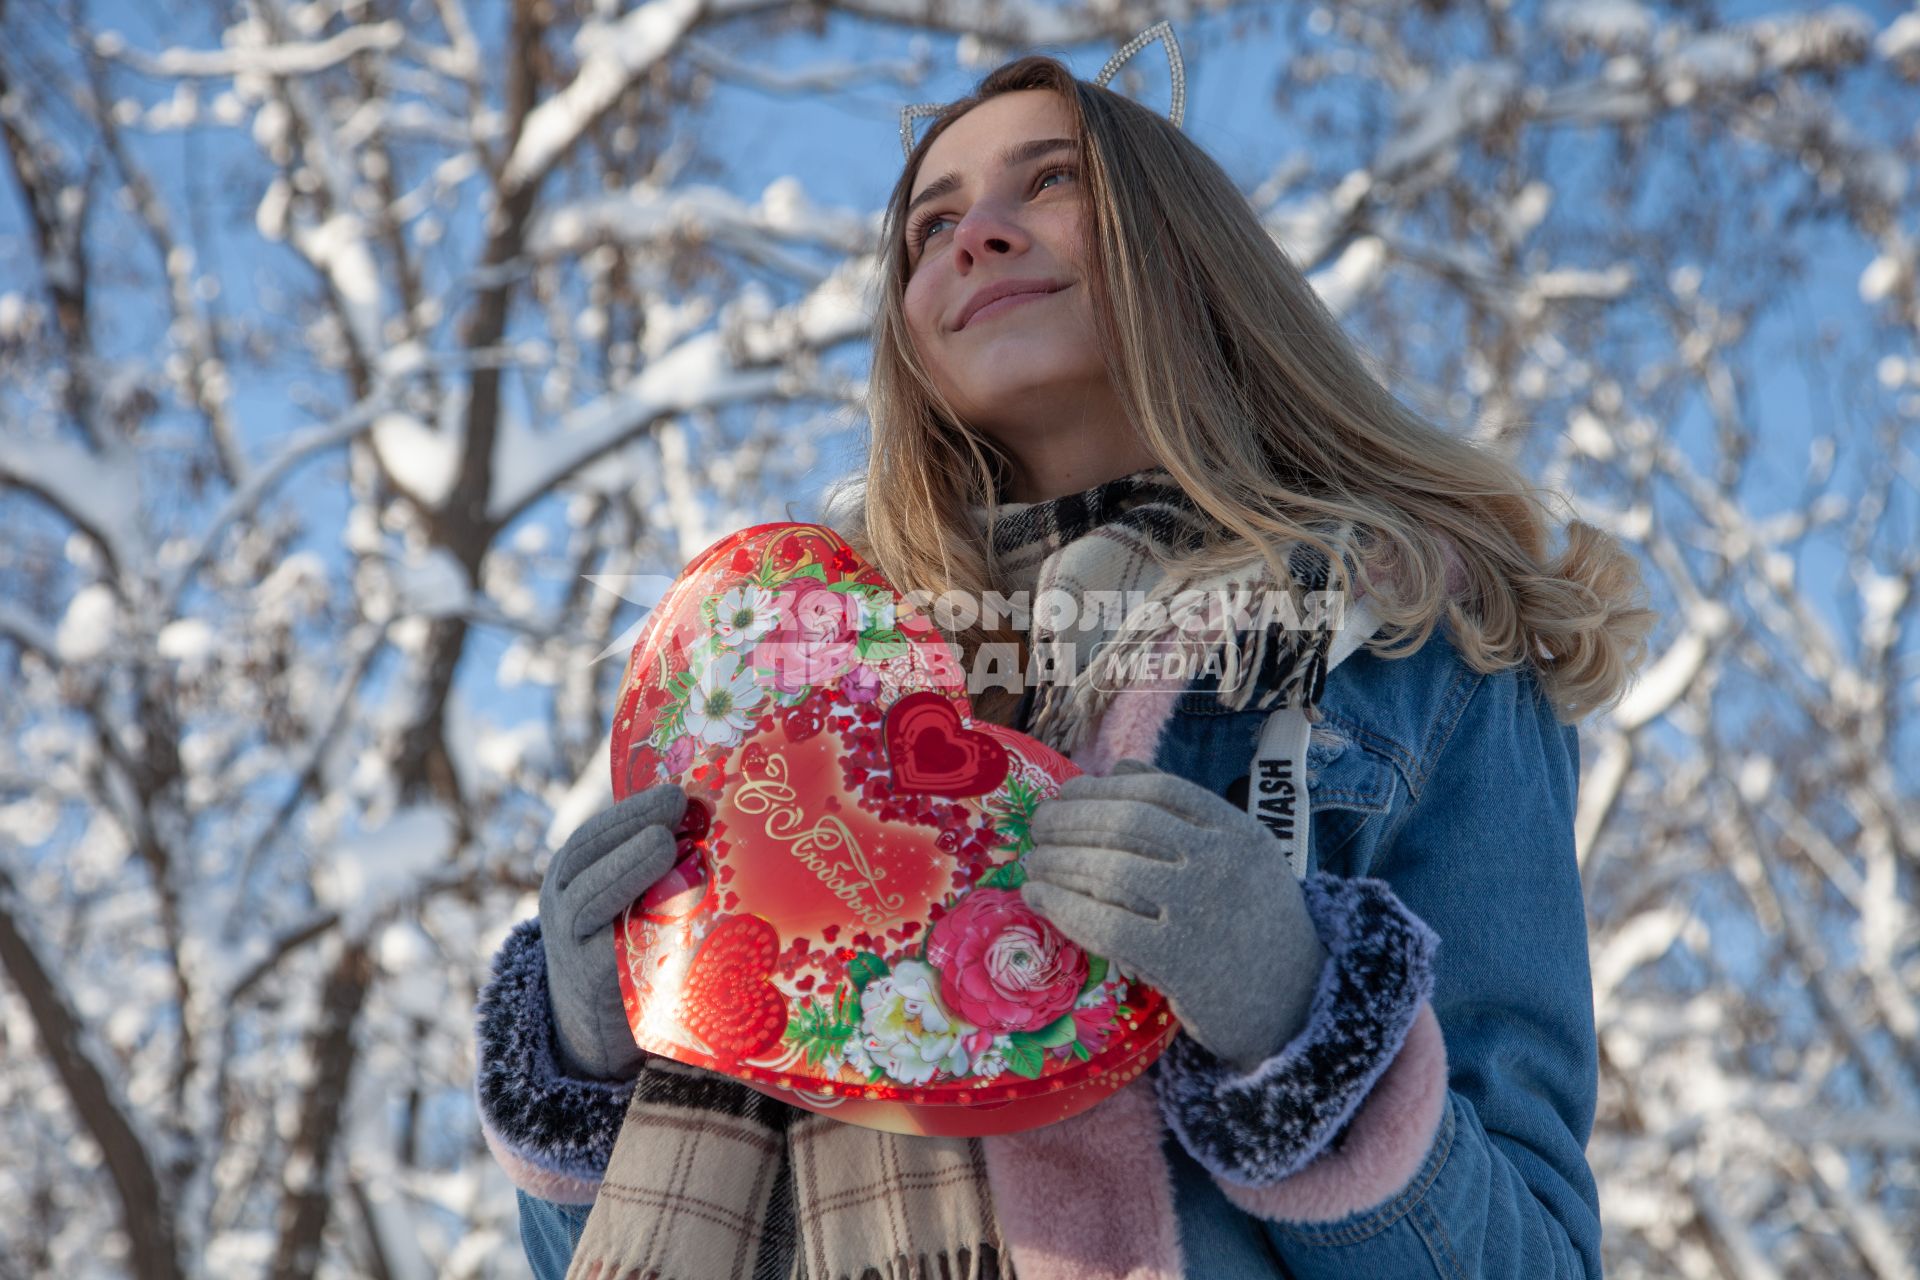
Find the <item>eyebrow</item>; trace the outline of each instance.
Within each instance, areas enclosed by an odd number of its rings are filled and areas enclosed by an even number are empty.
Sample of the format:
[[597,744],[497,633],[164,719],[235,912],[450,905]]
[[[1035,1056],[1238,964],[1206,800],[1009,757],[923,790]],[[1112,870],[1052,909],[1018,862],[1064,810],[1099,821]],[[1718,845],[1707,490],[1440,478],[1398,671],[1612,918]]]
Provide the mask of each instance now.
[[[1075,140],[1067,138],[1031,139],[1009,147],[1001,156],[1002,168],[1009,168],[1057,151],[1078,149]],[[947,195],[961,186],[960,175],[949,173],[930,184],[912,199],[905,212],[909,214],[926,202]]]

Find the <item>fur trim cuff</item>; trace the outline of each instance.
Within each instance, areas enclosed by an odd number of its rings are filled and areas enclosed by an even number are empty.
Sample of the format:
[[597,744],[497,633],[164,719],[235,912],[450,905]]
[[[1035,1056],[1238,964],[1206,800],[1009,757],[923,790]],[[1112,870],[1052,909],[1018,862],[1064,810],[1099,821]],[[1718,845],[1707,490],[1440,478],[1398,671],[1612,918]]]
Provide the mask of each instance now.
[[520,1155],[505,1145],[483,1117],[481,1125],[482,1134],[490,1151],[509,1179],[517,1188],[540,1199],[563,1205],[591,1205],[595,1200],[601,1185],[601,1179],[587,1180],[548,1170]]
[[1163,1117],[1187,1150],[1221,1182],[1244,1187],[1267,1187],[1302,1169],[1333,1142],[1399,1052],[1421,1006],[1431,993],[1437,935],[1400,902],[1384,881],[1315,875],[1302,883],[1310,916],[1330,957],[1321,975],[1306,1027],[1276,1054],[1245,1074],[1221,1060],[1184,1033],[1176,1035],[1157,1064],[1156,1088]]
[[569,1077],[558,1063],[539,920],[535,917],[517,924],[494,957],[492,975],[478,1002],[476,1090],[483,1126],[490,1130],[489,1137],[527,1163],[563,1177],[596,1182],[603,1176],[634,1087],[633,1083]]
[[1342,1138],[1301,1171],[1267,1188],[1249,1188],[1219,1183],[1227,1198],[1247,1213],[1280,1223],[1329,1223],[1381,1206],[1414,1188],[1417,1179],[1434,1177],[1433,1154],[1438,1143],[1444,1154],[1449,1098],[1444,1038],[1430,1004],[1423,1004],[1399,1054],[1365,1099]]

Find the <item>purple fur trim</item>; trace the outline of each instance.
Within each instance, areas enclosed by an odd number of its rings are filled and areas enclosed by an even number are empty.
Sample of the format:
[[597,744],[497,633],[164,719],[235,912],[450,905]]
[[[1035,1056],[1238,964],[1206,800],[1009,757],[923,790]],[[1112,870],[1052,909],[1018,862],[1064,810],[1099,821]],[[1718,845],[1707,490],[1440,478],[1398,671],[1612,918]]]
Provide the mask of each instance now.
[[568,1077],[557,1058],[539,919],[535,917],[517,924],[494,957],[492,975],[478,1002],[476,1093],[483,1121],[498,1142],[526,1162],[545,1171],[591,1182],[603,1177],[635,1083]]
[[1400,902],[1384,881],[1315,875],[1302,883],[1310,915],[1330,957],[1321,974],[1306,1028],[1276,1054],[1249,1072],[1239,1072],[1183,1033],[1176,1035],[1157,1064],[1156,1087],[1162,1115],[1187,1150],[1221,1182],[1248,1187],[1267,1187],[1302,1169],[1333,1142],[1399,1052],[1422,1003],[1431,994],[1437,935]]
[[601,1181],[576,1178],[543,1167],[509,1148],[486,1121],[483,1114],[481,1124],[482,1133],[490,1151],[509,1179],[516,1187],[540,1199],[559,1204],[576,1205],[593,1203],[597,1196]]
[[1271,1186],[1257,1189],[1218,1183],[1229,1200],[1250,1214],[1279,1223],[1329,1223],[1385,1204],[1411,1188],[1441,1136],[1450,1100],[1444,1038],[1430,1004],[1422,1005],[1403,1046],[1359,1108],[1343,1138],[1300,1171]]

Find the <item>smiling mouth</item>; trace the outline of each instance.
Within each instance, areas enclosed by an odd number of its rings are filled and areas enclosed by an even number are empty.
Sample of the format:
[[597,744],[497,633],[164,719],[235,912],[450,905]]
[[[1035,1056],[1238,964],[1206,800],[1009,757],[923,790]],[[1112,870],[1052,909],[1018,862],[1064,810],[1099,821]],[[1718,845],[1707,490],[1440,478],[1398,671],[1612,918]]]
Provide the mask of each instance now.
[[1002,297],[982,307],[971,315],[961,329],[969,328],[1001,311],[1010,310],[1023,303],[1050,296],[1054,296],[1073,286],[1069,284],[1057,289],[1027,291]]

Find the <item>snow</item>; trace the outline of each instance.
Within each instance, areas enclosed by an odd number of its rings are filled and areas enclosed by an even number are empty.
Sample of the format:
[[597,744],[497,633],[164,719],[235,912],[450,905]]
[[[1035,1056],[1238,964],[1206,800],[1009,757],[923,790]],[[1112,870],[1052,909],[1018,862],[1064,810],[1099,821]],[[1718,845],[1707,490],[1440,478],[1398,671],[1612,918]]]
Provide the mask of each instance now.
[[1613,458],[1616,451],[1612,434],[1599,418],[1585,409],[1578,409],[1570,415],[1568,426],[1569,439],[1580,452],[1591,458],[1603,461]]
[[1760,59],[1751,40],[1735,32],[1709,32],[1692,37],[1677,47],[1665,60],[1665,69],[1670,76],[1677,76],[1693,83],[1709,85],[1728,85],[1748,80],[1759,70]]
[[51,837],[57,828],[60,810],[48,797],[41,795],[28,797],[6,804],[0,804],[0,836],[20,848],[35,848]]
[[119,604],[112,590],[104,584],[94,583],[83,587],[74,594],[59,624],[55,637],[55,652],[68,663],[84,663],[100,658],[111,650],[117,638],[120,614]]
[[511,779],[524,767],[542,768],[551,763],[553,756],[549,727],[537,721],[528,721],[519,725],[506,728],[488,728],[481,732],[475,745],[474,756],[477,764],[499,779]]
[[764,247],[773,241],[810,242],[854,253],[871,244],[872,232],[867,218],[855,211],[822,208],[811,203],[799,181],[789,178],[770,183],[757,203],[749,203],[723,188],[687,183],[667,190],[642,182],[622,193],[579,200],[554,207],[537,220],[529,236],[530,245],[541,255],[582,251],[609,240],[640,245],[689,227],[698,227],[702,236]]
[[1643,964],[1659,959],[1678,941],[1691,919],[1690,912],[1674,906],[1663,906],[1642,913],[1613,935],[1594,957],[1592,971],[1595,1003],[1605,1005],[1622,981]]
[[382,987],[383,996],[404,1011],[414,1016],[430,1019],[447,994],[444,970],[436,967],[437,949],[414,919],[399,919],[381,929],[372,952],[388,980]]
[[1695,604],[1687,614],[1687,626],[1677,639],[1643,669],[1627,695],[1618,704],[1611,719],[1622,729],[1633,729],[1667,712],[1682,698],[1706,664],[1713,640],[1729,626],[1730,618],[1724,606],[1702,601]]
[[382,465],[404,491],[431,507],[442,506],[451,490],[460,466],[461,442],[452,434],[435,429],[408,414],[393,412],[381,415],[373,422],[371,440]]
[[254,605],[262,617],[272,623],[284,623],[309,614],[326,599],[329,574],[324,561],[313,551],[301,551],[290,554],[267,575],[254,595]]
[[1312,274],[1308,279],[1327,306],[1336,316],[1341,315],[1378,283],[1384,272],[1387,260],[1386,244],[1377,236],[1361,236],[1352,241],[1332,264]]
[[1858,284],[1859,295],[1864,302],[1875,303],[1886,301],[1901,284],[1906,273],[1904,264],[1900,258],[1888,253],[1883,253],[1874,257],[1862,271]]
[[93,453],[55,437],[31,438],[12,431],[0,453],[0,482],[10,481],[42,495],[59,510],[105,543],[107,551],[122,568],[142,563],[144,541],[137,524],[140,508],[140,489],[134,462],[123,453]]
[[1898,17],[1879,33],[1875,41],[1875,49],[1880,57],[1890,62],[1909,57],[1920,56],[1920,11],[1911,11]]
[[284,240],[287,234],[292,193],[291,185],[283,178],[277,176],[266,185],[255,213],[255,228],[265,240],[276,243]]
[[1869,568],[1856,573],[1857,587],[1862,609],[1860,636],[1862,645],[1871,649],[1883,649],[1892,645],[1899,635],[1898,617],[1908,601],[1909,589],[1905,578],[1881,574]]
[[293,234],[295,246],[327,276],[340,300],[359,352],[369,359],[377,357],[384,345],[380,333],[381,293],[377,268],[366,238],[366,228],[358,215],[344,210],[336,212],[317,227],[296,227]]
[[202,618],[177,619],[162,628],[156,639],[156,650],[161,657],[189,665],[201,664],[213,653],[217,642],[211,626]]
[[783,376],[778,368],[735,370],[721,334],[707,333],[687,340],[651,364],[623,387],[567,415],[553,432],[535,433],[522,428],[503,429],[497,434],[493,469],[496,482],[488,512],[494,519],[508,519],[569,475],[659,417],[736,400],[749,400],[773,393]]
[[1557,269],[1540,272],[1529,278],[1526,288],[1540,298],[1559,300],[1574,298],[1608,299],[1621,297],[1631,286],[1635,277],[1632,268],[1624,264],[1616,264],[1604,270]]
[[594,814],[603,811],[614,803],[611,778],[610,737],[603,737],[584,769],[555,805],[545,836],[548,847],[557,851],[574,830]]
[[394,587],[396,592],[395,612],[421,616],[434,616],[461,612],[471,606],[472,589],[466,569],[452,553],[437,546],[418,559],[393,566]]
[[1492,120],[1512,99],[1520,84],[1519,68],[1507,63],[1470,63],[1452,68],[1445,77],[1426,89],[1404,98],[1397,107],[1398,130],[1374,159],[1375,175],[1389,178],[1440,155],[1463,134]]
[[581,68],[566,87],[537,106],[526,120],[518,142],[504,167],[501,184],[509,192],[543,176],[589,125],[607,110],[633,80],[668,52],[701,15],[706,0],[650,0],[614,24],[584,23],[574,41]]
[[1307,267],[1318,262],[1372,187],[1371,175],[1361,169],[1350,173],[1328,192],[1316,192],[1274,208],[1264,219],[1295,262]]
[[1552,207],[1554,190],[1545,182],[1535,180],[1526,183],[1504,207],[1500,213],[1503,230],[1507,238],[1516,243],[1525,240],[1542,222]]
[[1768,70],[1779,71],[1832,67],[1865,59],[1876,35],[1876,24],[1860,10],[1847,5],[1834,5],[1815,11],[1756,21],[1750,27]]
[[30,335],[29,318],[35,308],[33,304],[21,294],[14,290],[0,294],[0,341],[12,341]]
[[421,882],[445,866],[452,851],[455,829],[448,813],[436,806],[422,805],[399,810],[380,826],[321,852],[312,878],[318,901],[340,913],[345,932],[360,933],[373,918],[419,891]]
[[406,38],[406,31],[397,21],[376,23],[356,22],[329,39],[309,43],[285,42],[219,50],[170,49],[151,55],[141,55],[116,44],[114,53],[102,55],[121,58],[152,76],[222,78],[240,75],[289,76],[309,74],[334,66],[359,53],[397,49]]
[[[418,340],[410,340],[394,346],[383,353],[379,360],[382,375],[389,380],[401,379],[424,368],[428,362],[428,351]],[[432,299],[422,305],[423,311],[429,307]]]
[[1565,39],[1588,42],[1604,47],[1643,46],[1648,43],[1657,25],[1657,20],[1649,10],[1634,0],[1556,0],[1544,9],[1541,22],[1551,31]]

